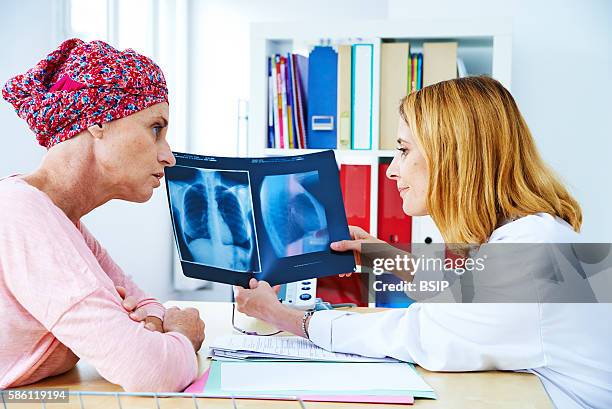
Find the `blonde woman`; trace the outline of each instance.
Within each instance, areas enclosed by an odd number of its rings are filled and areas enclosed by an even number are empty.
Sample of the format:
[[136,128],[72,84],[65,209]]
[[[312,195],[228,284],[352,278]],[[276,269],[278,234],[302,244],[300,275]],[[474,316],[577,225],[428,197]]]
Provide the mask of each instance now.
[[[472,77],[442,82],[408,95],[400,105],[401,118],[398,131],[398,152],[388,170],[387,177],[395,180],[403,202],[403,211],[410,216],[431,215],[447,243],[469,244],[502,243],[578,243],[582,216],[580,206],[540,158],[531,134],[510,93],[497,81],[484,77]],[[309,315],[280,305],[273,289],[265,282],[252,279],[249,289],[236,288],[236,300],[240,311],[276,325],[280,329],[308,338],[325,349],[377,357],[388,356],[418,364],[426,369],[438,371],[525,370],[538,374],[555,405],[560,408],[587,407],[612,408],[612,331],[607,323],[612,311],[609,304],[520,303],[476,304],[438,304],[414,303],[408,308],[369,314],[354,314],[344,311],[322,311]],[[372,243],[380,241],[359,228],[350,227],[353,240],[332,243],[331,248],[340,251],[360,251],[362,243]]]

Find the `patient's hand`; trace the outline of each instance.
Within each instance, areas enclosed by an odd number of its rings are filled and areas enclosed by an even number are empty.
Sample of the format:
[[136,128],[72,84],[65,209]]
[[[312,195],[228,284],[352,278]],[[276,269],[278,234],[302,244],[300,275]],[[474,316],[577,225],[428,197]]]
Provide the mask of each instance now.
[[176,307],[172,307],[166,311],[163,323],[163,328],[164,332],[178,332],[186,336],[191,342],[196,353],[200,349],[205,337],[205,325],[201,318],[200,318],[198,310],[194,308],[187,308],[182,310]]
[[[361,250],[361,245],[364,243],[386,243],[371,235],[359,226],[349,226],[349,229],[351,240],[344,240],[330,243],[331,249],[337,251],[347,251],[352,250],[356,260],[356,264],[361,264],[360,256]],[[344,274],[339,274],[339,277],[349,276],[353,273],[346,273]]]
[[136,308],[139,299],[133,296],[128,296],[125,288],[121,286],[116,286],[116,289],[122,299],[122,306],[130,313],[129,317],[133,320],[138,322],[145,321],[145,328],[154,331],[163,332],[163,323],[158,317],[147,316],[147,313],[144,307]]

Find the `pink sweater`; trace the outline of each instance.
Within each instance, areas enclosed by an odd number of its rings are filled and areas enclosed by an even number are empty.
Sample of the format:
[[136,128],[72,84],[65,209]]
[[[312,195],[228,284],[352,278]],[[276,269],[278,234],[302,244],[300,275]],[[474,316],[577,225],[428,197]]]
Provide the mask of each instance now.
[[184,335],[174,332],[162,334],[145,329],[144,324],[131,321],[114,286],[123,285],[129,294],[139,298],[149,315],[163,318],[164,307],[155,300],[146,296],[123,272],[114,262],[105,250],[82,224],[77,228],[47,195],[17,177],[10,177],[0,181],[0,389],[31,383],[47,377],[69,371],[81,357],[92,364],[105,379],[130,391],[181,391],[197,376],[197,360],[191,343]]

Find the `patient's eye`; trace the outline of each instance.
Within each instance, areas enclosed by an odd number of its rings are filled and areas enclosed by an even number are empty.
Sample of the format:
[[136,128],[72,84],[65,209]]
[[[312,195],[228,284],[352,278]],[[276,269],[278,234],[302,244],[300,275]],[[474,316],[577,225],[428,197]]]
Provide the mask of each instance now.
[[153,131],[155,138],[158,138],[163,128],[163,126],[156,124],[158,125],[154,125],[152,129],[153,129]]

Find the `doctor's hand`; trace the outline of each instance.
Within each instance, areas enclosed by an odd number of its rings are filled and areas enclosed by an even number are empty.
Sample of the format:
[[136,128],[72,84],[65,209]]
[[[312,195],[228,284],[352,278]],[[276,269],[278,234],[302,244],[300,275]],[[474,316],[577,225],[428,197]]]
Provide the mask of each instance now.
[[252,317],[265,321],[270,322],[277,312],[283,307],[278,298],[279,285],[272,287],[265,281],[259,281],[252,277],[249,283],[249,290],[238,286],[234,286],[234,293],[236,304],[238,311]]
[[[300,336],[304,336],[302,329],[302,321],[304,312],[286,306],[280,303],[278,299],[278,292],[280,286],[271,287],[266,281],[258,281],[253,277],[249,282],[249,289],[234,286],[234,291],[236,303],[238,311],[271,324],[280,330],[289,332]],[[308,320],[306,325],[308,329]]]
[[161,319],[152,316],[148,316],[145,307],[136,308],[139,301],[135,296],[127,296],[127,292],[125,288],[121,286],[115,286],[116,289],[122,299],[122,307],[128,312],[131,319],[137,322],[145,321],[145,328],[152,331],[163,332],[163,323]]
[[[344,240],[330,243],[330,248],[333,250],[342,252],[352,250],[355,257],[356,264],[361,264],[361,260],[360,256],[361,250],[361,245],[365,243],[386,243],[371,235],[359,226],[349,226],[349,232],[352,240]],[[349,276],[353,273],[346,273],[344,274],[339,274],[339,277]]]

